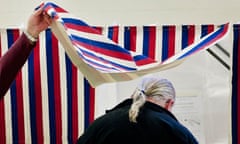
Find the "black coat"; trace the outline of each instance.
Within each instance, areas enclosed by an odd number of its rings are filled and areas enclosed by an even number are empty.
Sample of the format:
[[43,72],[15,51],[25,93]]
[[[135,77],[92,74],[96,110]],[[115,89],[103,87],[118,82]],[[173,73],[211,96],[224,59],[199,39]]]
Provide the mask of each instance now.
[[111,110],[104,115],[95,120],[78,140],[77,144],[197,144],[197,141],[187,128],[180,124],[172,113],[157,105],[149,102],[146,102],[142,108],[141,108],[139,116],[137,118],[137,123],[133,123],[129,121],[128,112],[132,101],[133,100],[129,99],[124,101]]

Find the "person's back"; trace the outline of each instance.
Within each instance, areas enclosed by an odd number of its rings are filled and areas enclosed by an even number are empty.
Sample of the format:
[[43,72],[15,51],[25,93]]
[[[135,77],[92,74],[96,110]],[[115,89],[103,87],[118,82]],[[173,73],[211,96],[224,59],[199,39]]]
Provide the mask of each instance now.
[[[196,139],[193,136],[186,128],[179,123],[172,113],[163,107],[150,101],[137,102],[140,99],[135,99],[133,94],[133,99],[128,99],[124,101],[111,110],[101,117],[95,120],[93,123],[86,131],[78,140],[77,144],[160,144],[193,144],[197,143]],[[141,91],[136,95],[143,94]],[[137,113],[134,112],[136,109],[139,110]],[[147,90],[145,89],[144,93],[147,93]]]

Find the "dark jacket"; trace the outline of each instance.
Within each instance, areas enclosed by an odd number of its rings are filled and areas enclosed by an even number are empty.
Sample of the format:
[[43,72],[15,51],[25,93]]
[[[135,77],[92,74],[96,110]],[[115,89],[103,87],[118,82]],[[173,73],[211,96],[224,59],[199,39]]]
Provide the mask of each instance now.
[[174,115],[170,112],[159,106],[150,102],[146,102],[141,109],[138,117],[137,118],[137,123],[133,123],[129,121],[128,112],[132,101],[133,100],[129,99],[124,101],[111,110],[104,115],[95,120],[85,132],[77,141],[78,144],[197,144],[197,141],[188,129],[178,122]]
[[35,47],[36,43],[33,43],[28,39],[24,33],[14,42],[14,43],[6,53],[1,57],[0,58],[0,99],[3,97],[9,88],[11,84],[15,78],[17,74],[24,64],[25,63],[33,48]]

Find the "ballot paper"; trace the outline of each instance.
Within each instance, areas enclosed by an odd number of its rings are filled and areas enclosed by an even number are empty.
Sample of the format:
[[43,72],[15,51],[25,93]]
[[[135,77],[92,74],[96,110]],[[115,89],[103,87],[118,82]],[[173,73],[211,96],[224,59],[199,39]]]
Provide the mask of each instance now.
[[199,143],[204,144],[205,140],[204,131],[204,126],[202,114],[202,110],[201,106],[204,106],[200,103],[202,103],[202,100],[200,96],[178,96],[174,105],[173,110],[174,115],[176,116],[180,123],[181,123],[189,129],[193,134],[199,142]]

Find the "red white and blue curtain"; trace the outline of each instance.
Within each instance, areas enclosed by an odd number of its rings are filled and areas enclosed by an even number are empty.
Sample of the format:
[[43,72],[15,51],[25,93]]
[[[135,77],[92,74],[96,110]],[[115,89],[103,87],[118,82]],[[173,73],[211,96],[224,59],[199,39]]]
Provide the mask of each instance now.
[[[57,33],[63,34],[55,29],[53,33],[51,28],[42,33],[36,46],[22,69],[19,73],[5,97],[0,102],[0,144],[18,143],[49,144],[72,143],[76,140],[87,126],[94,120],[95,102],[96,91],[92,85],[95,81],[96,86],[98,85],[97,81],[99,77],[89,82],[89,77],[78,68],[79,64],[74,63],[75,58],[69,57],[76,54],[67,53],[62,40],[56,37]],[[194,53],[199,51],[190,51],[195,48],[201,50],[209,47],[210,45],[203,45],[213,40],[215,43],[210,44],[217,44],[217,38],[222,38],[229,29],[229,24],[220,26],[214,25],[174,25],[152,26],[125,26],[91,27],[94,29],[88,29],[84,26],[81,30],[99,34],[106,37],[113,41],[107,41],[107,46],[113,47],[118,46],[117,49],[127,57],[123,60],[117,60],[118,53],[111,58],[115,63],[109,67],[112,70],[119,70],[119,65],[114,65],[119,61],[128,66],[134,66],[130,69],[138,72],[138,68],[146,64],[160,62],[160,64],[170,59],[170,63],[177,61],[179,58],[183,58],[184,54],[179,55],[180,52],[187,48],[186,54],[189,51]],[[93,55],[90,50],[86,49],[88,43],[82,38],[80,42],[75,41],[77,45],[80,45],[83,50],[79,51],[78,56],[86,58],[81,64],[92,72],[96,72],[108,80],[115,78],[111,81],[119,81],[124,78],[122,74],[127,73],[126,77],[135,78],[144,74],[138,73],[134,74],[126,72],[125,65],[122,67],[120,72],[113,71],[107,72],[108,69],[98,69],[99,64],[93,63],[92,59],[99,59],[98,55]],[[239,94],[238,89],[239,78],[237,76],[239,69],[239,26],[234,26],[233,32],[235,56],[233,59],[233,97],[232,105],[233,109],[232,115],[233,121],[233,126],[239,127],[238,122],[239,113],[238,98]],[[21,33],[21,29],[0,29],[0,55],[3,55],[14,41],[18,38]],[[239,134],[238,130],[233,129],[233,141],[237,141]],[[113,61],[106,61],[108,57],[106,55],[99,58],[108,64],[112,64]],[[153,68],[151,72],[159,71]],[[60,28],[55,22],[56,28]],[[164,70],[171,67],[164,68],[159,67]],[[94,73],[90,73],[92,77],[94,77]],[[95,44],[96,40],[90,42]],[[127,63],[126,60],[132,60]],[[145,70],[150,67],[146,66]],[[110,74],[110,79],[108,75],[103,74]]]
[[[65,142],[73,143],[84,129],[94,118],[94,101],[95,89],[91,87],[88,82],[76,67],[72,64],[70,60],[56,38],[49,29],[42,33],[37,44],[32,53],[19,74],[17,76],[6,96],[0,102],[0,117],[1,121],[0,126],[0,144],[19,143],[67,143]],[[1,29],[0,37],[1,37],[0,53],[3,54],[7,51],[11,44],[18,38],[22,31],[19,29]]]
[[[0,143],[6,144],[15,142],[30,143],[73,143],[81,133],[94,119],[94,109],[96,91],[69,58],[61,44],[49,28],[41,34],[38,42],[32,53],[6,95],[0,102]],[[98,27],[104,33],[114,40],[120,43],[124,41],[124,45],[135,49],[135,45],[141,45],[147,49],[151,49],[151,44],[148,44],[150,38],[157,42],[157,40],[154,34],[150,34],[153,30],[155,34],[161,35],[162,40],[159,39],[164,47],[168,57],[174,55],[176,51],[180,51],[179,47],[183,48],[191,44],[196,40],[217,28],[215,25],[166,25],[164,26],[147,26],[141,27],[137,26],[125,27],[114,26],[106,27]],[[0,38],[0,52],[2,56],[22,32],[21,29],[1,29]],[[235,28],[234,43],[234,49],[239,51],[239,46],[237,43],[239,40],[238,35],[239,29]],[[135,37],[146,37],[139,42]],[[237,91],[237,80],[233,84]],[[233,100],[233,107],[237,105],[237,101]],[[174,39],[174,41],[166,42],[165,39]],[[156,50],[150,55],[156,56]],[[234,80],[237,75],[237,70],[235,70]],[[239,57],[236,54],[235,60]],[[235,92],[232,96],[237,96]],[[148,29],[147,33],[144,29]]]
[[[131,80],[140,76],[150,73],[159,71],[170,68],[177,65],[189,56],[199,51],[206,49],[215,44],[225,37],[229,31],[229,23],[221,25],[209,33],[204,34],[198,39],[191,40],[188,42],[194,42],[189,45],[185,42],[180,46],[175,43],[180,41],[178,39],[178,33],[175,33],[177,26],[162,26],[164,27],[147,26],[137,29],[137,27],[124,27],[124,30],[118,32],[118,26],[109,29],[110,33],[105,36],[101,29],[89,25],[80,19],[69,13],[65,10],[53,3],[48,2],[41,5],[44,9],[54,20],[51,26],[52,31],[62,44],[71,60],[89,81],[93,87],[95,87],[103,83]],[[137,31],[142,31],[142,35],[135,35]],[[124,43],[118,42],[118,38],[123,42]],[[162,31],[162,33],[158,33],[158,31]],[[170,39],[169,36],[173,36]],[[114,40],[108,39],[113,38]]]

